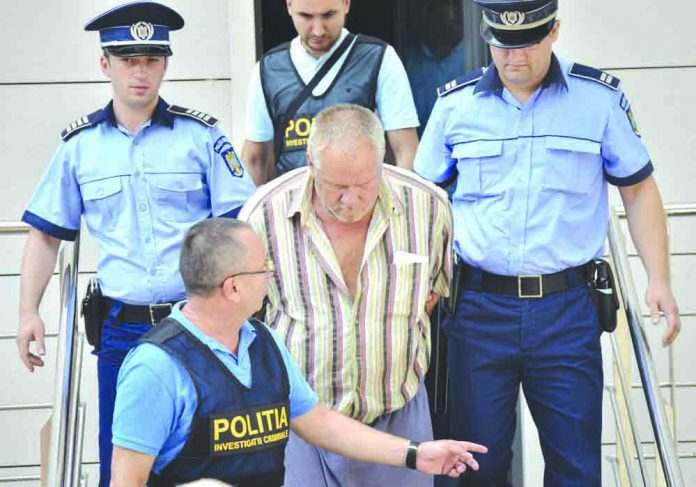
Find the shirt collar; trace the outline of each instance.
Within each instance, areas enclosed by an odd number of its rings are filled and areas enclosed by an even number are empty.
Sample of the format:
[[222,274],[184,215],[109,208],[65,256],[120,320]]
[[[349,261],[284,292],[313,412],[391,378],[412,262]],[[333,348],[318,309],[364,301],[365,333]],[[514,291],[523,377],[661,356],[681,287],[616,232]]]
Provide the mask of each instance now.
[[[498,74],[496,66],[492,63],[485,71],[484,75],[475,87],[474,94],[489,91],[499,95],[502,93],[504,86]],[[549,70],[542,82],[542,86],[547,88],[556,85],[568,89],[568,85],[562,70],[558,59],[555,54],[552,54]]]
[[[181,310],[186,303],[185,300],[176,304],[173,308],[170,316],[182,325],[188,331],[194,335],[199,340],[213,351],[219,351],[227,354],[231,354],[230,350],[217,340],[209,336],[188,320]],[[244,321],[240,329],[239,345],[238,350],[238,358],[244,353],[248,346],[254,339],[256,335],[256,330],[248,321]],[[241,346],[245,343],[245,347]]]
[[[291,218],[298,214],[300,215],[300,221],[301,227],[305,225],[309,216],[314,213],[314,209],[312,205],[312,198],[314,186],[314,180],[308,168],[306,171],[305,178],[291,200],[286,217]],[[404,204],[400,196],[392,187],[386,175],[387,169],[383,169],[382,176],[382,180],[376,204],[387,218],[394,214],[400,214],[404,208]]]
[[[173,114],[168,111],[170,105],[160,97],[151,118],[151,125],[159,124],[173,128],[174,122]],[[92,120],[93,124],[98,124],[107,121],[113,126],[117,125],[113,108],[113,100],[111,100],[101,111],[96,114]]]
[[159,124],[173,128],[174,124],[174,115],[167,110],[171,105],[167,103],[164,99],[160,97],[152,117],[152,124]]
[[568,87],[567,82],[559,61],[555,54],[552,54],[551,62],[549,70],[542,84],[545,87],[549,87],[556,84],[559,88],[564,87],[567,91]]

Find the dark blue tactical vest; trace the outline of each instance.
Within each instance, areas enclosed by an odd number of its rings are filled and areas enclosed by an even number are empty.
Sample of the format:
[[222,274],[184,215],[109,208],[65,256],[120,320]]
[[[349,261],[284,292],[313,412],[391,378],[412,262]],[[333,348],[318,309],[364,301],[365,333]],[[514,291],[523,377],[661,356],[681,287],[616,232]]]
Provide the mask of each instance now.
[[309,95],[293,116],[287,120],[286,114],[290,105],[306,85],[298,74],[290,56],[290,42],[283,44],[271,50],[262,57],[260,63],[260,77],[266,104],[274,126],[274,144],[276,160],[276,176],[305,165],[305,150],[313,119],[322,109],[336,104],[347,103],[356,104],[374,111],[376,107],[376,94],[378,75],[387,44],[378,39],[367,36],[358,35],[336,77],[328,89],[320,96]]
[[202,478],[211,478],[241,487],[274,487],[282,485],[284,474],[284,451],[289,432],[289,383],[286,368],[279,349],[270,334],[261,323],[252,323],[257,332],[249,350],[253,383],[251,389],[244,386],[214,354],[211,350],[174,319],[167,317],[138,341],[159,346],[182,364],[189,374],[197,391],[198,405],[192,421],[190,434],[181,452],[157,475],[151,474],[148,485],[152,487],[170,487]]

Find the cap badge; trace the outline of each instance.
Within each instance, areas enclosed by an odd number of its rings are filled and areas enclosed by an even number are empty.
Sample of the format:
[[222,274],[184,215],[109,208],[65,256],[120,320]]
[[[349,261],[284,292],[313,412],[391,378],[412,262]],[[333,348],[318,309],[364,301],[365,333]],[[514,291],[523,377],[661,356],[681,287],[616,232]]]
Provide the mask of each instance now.
[[500,18],[504,25],[509,26],[518,26],[523,24],[525,20],[526,16],[524,12],[516,11],[505,11],[500,14]]
[[153,37],[154,33],[154,25],[148,22],[141,21],[131,25],[130,30],[131,35],[134,40],[147,41]]

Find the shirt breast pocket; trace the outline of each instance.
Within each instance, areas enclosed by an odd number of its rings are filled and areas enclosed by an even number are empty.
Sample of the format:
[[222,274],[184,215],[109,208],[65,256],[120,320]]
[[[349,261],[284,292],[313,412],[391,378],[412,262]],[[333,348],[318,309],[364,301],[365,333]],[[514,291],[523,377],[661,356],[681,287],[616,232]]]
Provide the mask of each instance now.
[[461,143],[454,146],[452,153],[452,157],[457,160],[457,169],[459,174],[455,196],[464,199],[476,199],[481,197],[494,196],[502,193],[501,183],[506,171],[501,157],[503,141],[474,141],[476,142]]
[[590,193],[595,186],[601,182],[603,164],[601,154],[601,143],[589,140],[560,137],[546,137],[546,144],[547,155],[546,162],[546,169],[544,175],[544,189],[554,191],[584,195]]
[[159,207],[159,212],[165,221],[184,222],[198,220],[202,209],[206,214],[210,213],[207,195],[203,183],[201,175],[197,174],[179,174],[171,175],[157,175],[154,182],[157,189],[157,199]]
[[116,227],[123,204],[122,191],[122,186],[120,177],[113,177],[111,178],[83,183],[80,186],[85,212],[85,217],[89,223],[101,229],[108,230]]
[[407,317],[412,320],[416,320],[421,311],[421,305],[424,305],[428,297],[429,270],[427,260],[423,262],[394,260],[396,261],[390,265],[390,273],[396,288],[394,295],[394,300],[390,312],[395,317]]

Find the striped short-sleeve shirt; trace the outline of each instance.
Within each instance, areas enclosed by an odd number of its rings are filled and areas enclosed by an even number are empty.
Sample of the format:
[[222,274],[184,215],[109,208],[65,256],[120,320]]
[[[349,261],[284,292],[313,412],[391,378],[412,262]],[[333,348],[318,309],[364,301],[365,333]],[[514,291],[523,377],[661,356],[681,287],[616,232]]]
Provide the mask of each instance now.
[[431,293],[447,296],[452,272],[451,244],[452,226],[451,211],[445,193],[413,173],[385,165],[380,190],[369,228],[355,296],[350,295],[331,244],[312,207],[313,180],[307,167],[297,169],[258,189],[242,210],[240,218],[249,221],[265,242],[276,269],[275,277],[269,285],[269,303],[266,308],[266,322],[280,334],[304,375],[323,403],[344,414],[367,423],[404,406],[416,393],[422,382],[430,360],[430,323],[424,306]]

